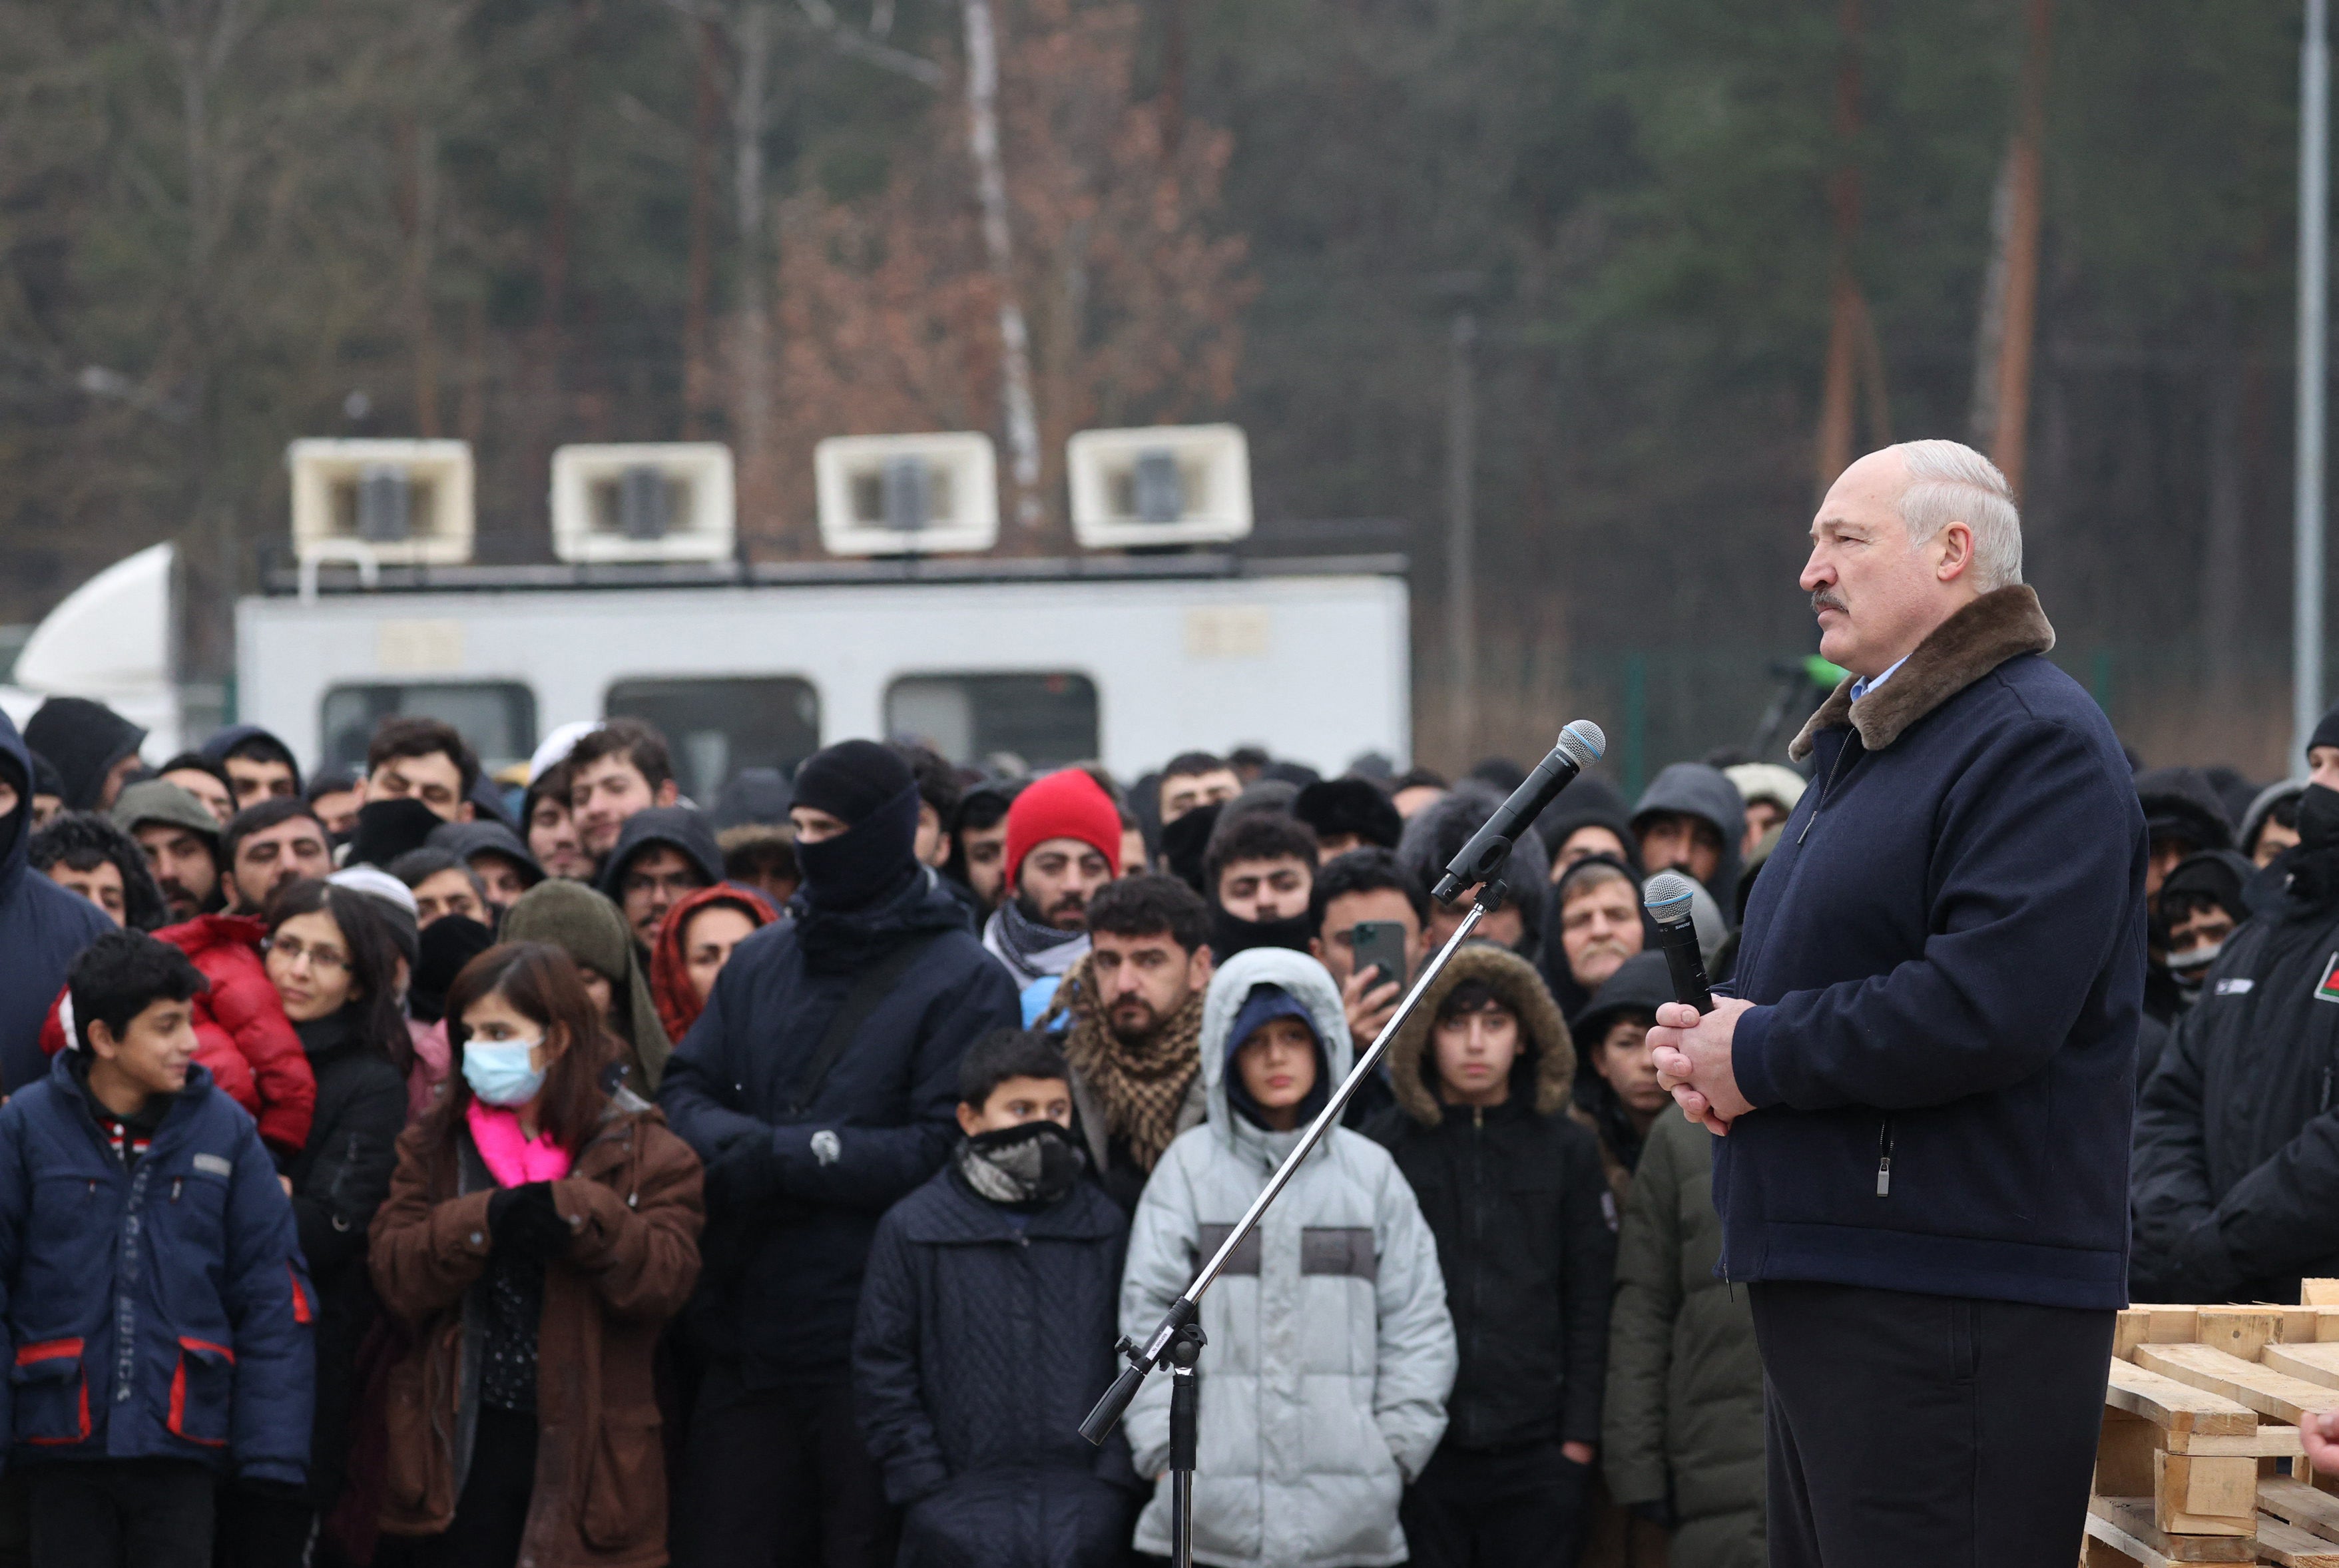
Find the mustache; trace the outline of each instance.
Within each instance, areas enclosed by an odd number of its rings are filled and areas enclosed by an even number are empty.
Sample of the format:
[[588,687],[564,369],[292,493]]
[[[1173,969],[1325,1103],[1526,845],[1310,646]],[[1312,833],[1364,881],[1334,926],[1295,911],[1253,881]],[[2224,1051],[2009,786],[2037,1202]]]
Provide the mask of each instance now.
[[1822,609],[1834,609],[1848,614],[1848,606],[1837,596],[1828,588],[1824,587],[1813,591],[1811,597],[1811,610],[1815,615]]

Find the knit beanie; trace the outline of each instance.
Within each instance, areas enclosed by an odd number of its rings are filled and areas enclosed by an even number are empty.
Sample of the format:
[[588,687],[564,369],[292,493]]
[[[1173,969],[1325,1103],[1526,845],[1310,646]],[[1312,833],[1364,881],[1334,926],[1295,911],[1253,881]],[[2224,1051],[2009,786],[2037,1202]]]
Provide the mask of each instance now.
[[2308,744],[2308,750],[2324,746],[2339,746],[2339,706],[2334,706],[2323,716],[2311,735]]
[[906,764],[891,749],[874,742],[856,739],[839,743],[816,753],[802,764],[794,780],[793,804],[833,815],[850,826],[857,824],[915,782]]
[[[1038,780],[1017,795],[1008,811],[1004,856],[1005,887],[1016,889],[1021,861],[1032,849],[1052,839],[1072,839],[1094,847],[1106,860],[1116,878],[1120,873],[1121,833],[1119,812],[1103,789],[1086,772],[1070,767]],[[798,799],[804,799],[800,783]]]

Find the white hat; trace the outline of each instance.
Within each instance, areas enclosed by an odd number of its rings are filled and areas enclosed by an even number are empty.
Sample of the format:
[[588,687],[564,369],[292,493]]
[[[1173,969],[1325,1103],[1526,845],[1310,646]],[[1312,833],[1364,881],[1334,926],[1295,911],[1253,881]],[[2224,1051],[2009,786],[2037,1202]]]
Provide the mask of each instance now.
[[1752,763],[1737,764],[1722,770],[1738,790],[1743,801],[1750,804],[1760,800],[1772,801],[1783,811],[1792,813],[1809,782],[1793,769],[1777,764]]
[[419,906],[411,891],[396,877],[370,864],[361,864],[342,869],[332,873],[326,880],[330,885],[341,887],[377,898],[402,909],[410,918],[419,919]]
[[528,781],[530,784],[551,768],[566,761],[576,745],[584,736],[603,727],[603,722],[598,720],[570,721],[558,726],[548,734],[532,754],[528,768]]

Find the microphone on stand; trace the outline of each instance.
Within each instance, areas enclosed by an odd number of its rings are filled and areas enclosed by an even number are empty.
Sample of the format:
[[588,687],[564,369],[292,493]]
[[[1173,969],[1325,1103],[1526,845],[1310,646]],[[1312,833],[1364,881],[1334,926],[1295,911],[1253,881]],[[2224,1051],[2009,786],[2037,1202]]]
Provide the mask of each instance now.
[[1433,892],[1439,903],[1450,905],[1464,889],[1496,878],[1505,865],[1511,845],[1519,832],[1531,823],[1583,770],[1604,755],[1605,742],[1601,727],[1588,720],[1575,720],[1564,727],[1554,748],[1453,859]]
[[1712,1012],[1714,1006],[1692,914],[1692,904],[1698,884],[1679,873],[1667,871],[1651,877],[1644,889],[1644,907],[1657,926],[1657,944],[1665,955],[1677,1001],[1693,1007],[1702,1014]]

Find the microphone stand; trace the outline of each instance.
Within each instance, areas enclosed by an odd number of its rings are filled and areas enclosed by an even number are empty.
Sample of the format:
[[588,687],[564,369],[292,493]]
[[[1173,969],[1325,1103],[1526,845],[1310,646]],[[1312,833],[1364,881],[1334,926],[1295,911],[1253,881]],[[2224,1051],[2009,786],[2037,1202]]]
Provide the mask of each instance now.
[[[1507,890],[1498,877],[1488,875],[1459,927],[1423,970],[1367,1051],[1358,1060],[1239,1221],[1141,1346],[1123,1336],[1114,1348],[1129,1363],[1080,1426],[1081,1435],[1100,1445],[1118,1424],[1149,1373],[1166,1360],[1171,1366],[1173,1380],[1170,1405],[1171,1556],[1172,1568],[1192,1568],[1192,1484],[1198,1444],[1198,1392],[1195,1370],[1207,1338],[1198,1321],[1200,1299],[1294,1177],[1308,1155],[1337,1122],[1346,1104],[1384,1058],[1391,1042],[1441,971],[1485,918],[1499,908]],[[1482,857],[1479,864],[1505,865],[1511,843],[1497,839],[1498,852]]]

